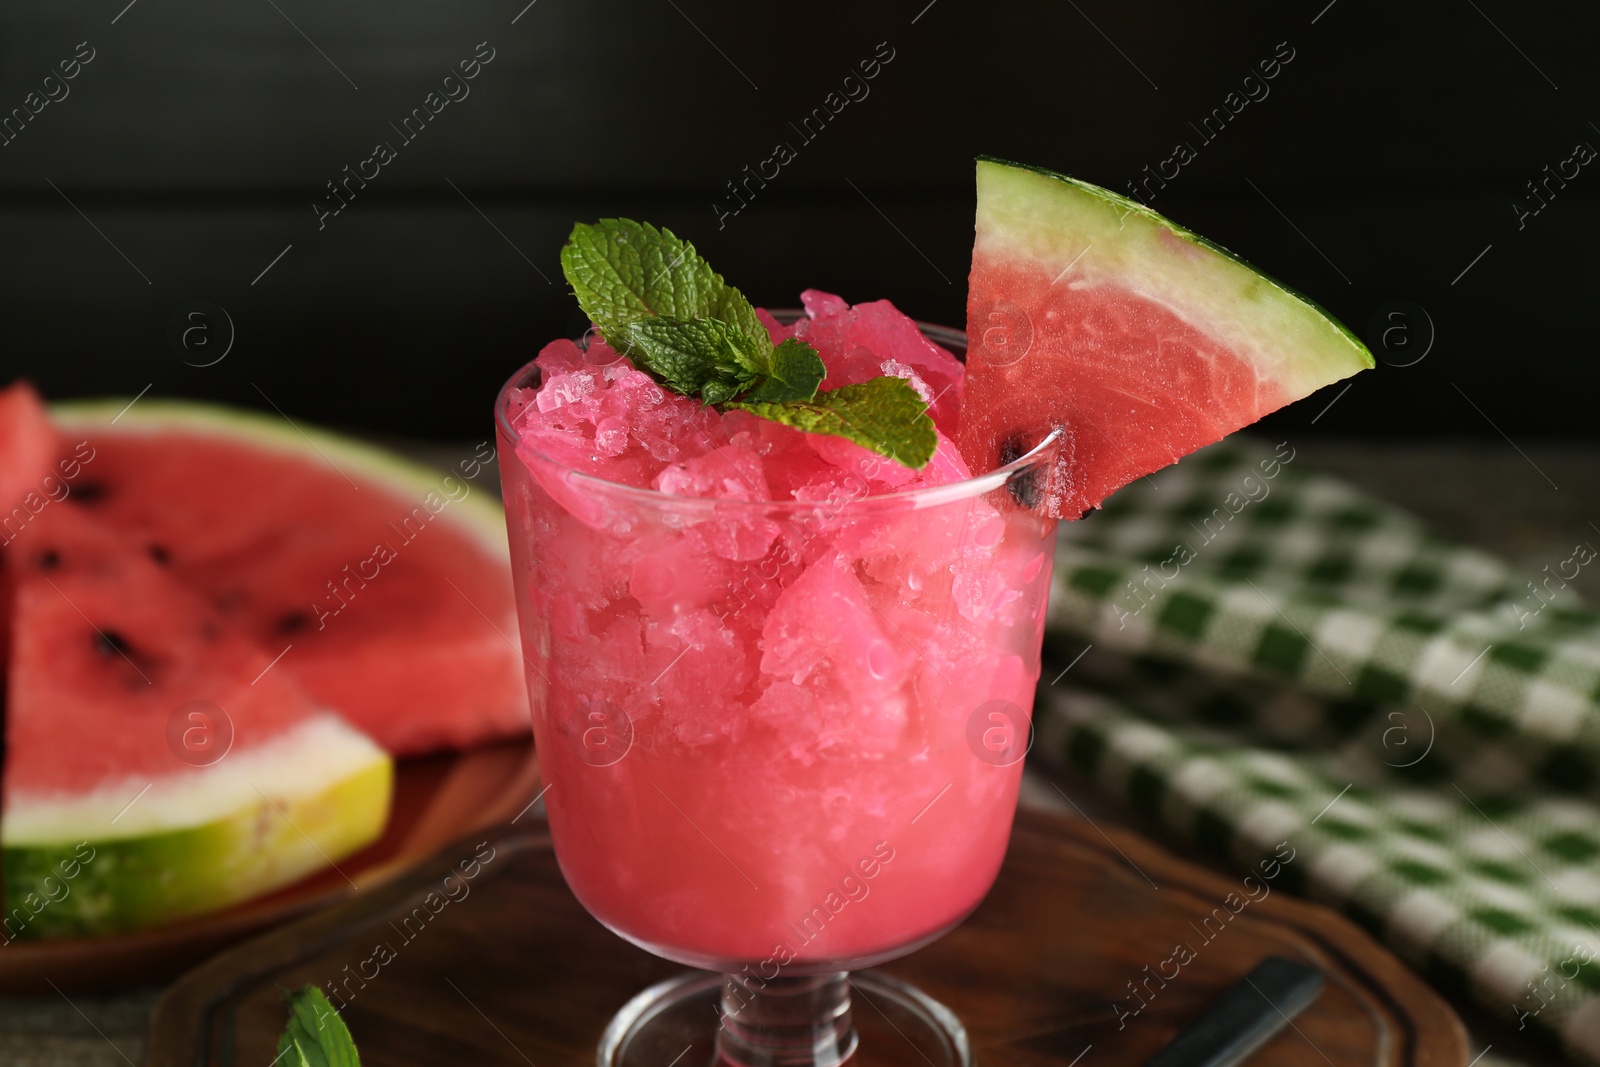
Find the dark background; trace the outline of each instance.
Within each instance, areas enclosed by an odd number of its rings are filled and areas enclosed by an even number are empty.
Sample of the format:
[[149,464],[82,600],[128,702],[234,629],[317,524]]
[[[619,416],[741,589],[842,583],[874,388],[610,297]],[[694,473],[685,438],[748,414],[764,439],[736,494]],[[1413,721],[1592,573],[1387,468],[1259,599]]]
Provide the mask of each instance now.
[[[85,40],[96,56],[0,155],[0,379],[27,374],[50,396],[162,394],[218,399],[363,431],[443,438],[482,436],[497,385],[544,341],[580,327],[556,254],[573,221],[620,213],[673,227],[760,304],[791,305],[808,284],[861,300],[887,296],[917,318],[961,323],[972,228],[971,157],[984,152],[1057,169],[1119,190],[1186,140],[1198,154],[1150,203],[1317,299],[1369,342],[1394,325],[1380,369],[1274,417],[1282,427],[1335,435],[1569,437],[1593,434],[1599,166],[1591,163],[1519,231],[1512,201],[1583,141],[1600,148],[1594,61],[1600,12],[1588,5],[1471,0],[1396,5],[1360,0],[1252,4],[975,0],[759,5],[707,0],[499,0],[493,3],[261,0],[15,0],[0,7],[0,112],[10,111]],[[320,232],[312,203],[396,124],[485,40],[495,59]],[[169,321],[196,300],[223,306],[236,331],[226,358],[169,344]],[[809,145],[791,129],[882,42],[895,57]],[[1192,128],[1282,43],[1295,57],[1209,145]],[[782,139],[799,156],[720,230],[713,203]]]

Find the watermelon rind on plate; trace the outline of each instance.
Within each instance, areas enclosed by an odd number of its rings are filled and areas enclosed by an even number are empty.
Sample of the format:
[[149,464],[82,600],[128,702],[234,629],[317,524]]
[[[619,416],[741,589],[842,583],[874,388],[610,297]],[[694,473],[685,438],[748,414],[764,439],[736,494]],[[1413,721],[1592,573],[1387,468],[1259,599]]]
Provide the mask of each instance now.
[[[108,935],[157,928],[229,907],[319,873],[329,879],[385,830],[394,785],[394,758],[521,737],[530,725],[510,585],[506,530],[494,487],[494,452],[487,442],[448,473],[289,419],[176,400],[122,399],[58,404],[47,418],[36,393],[22,383],[0,392],[0,460],[15,477],[0,486],[26,502],[5,513],[3,590],[6,752],[0,783],[0,941]],[[217,749],[190,750],[189,736],[217,739]],[[388,541],[394,551],[374,563],[374,544]]]
[[379,838],[388,818],[393,765],[386,751],[303,691],[270,654],[148,553],[143,545],[77,507],[58,501],[43,509],[6,545],[3,584],[12,627],[5,682],[5,764],[0,786],[0,861],[3,865],[3,940],[117,933],[160,925],[241,902],[325,869]]
[[320,714],[253,751],[233,754],[215,765],[159,781],[139,796],[149,781],[130,778],[69,799],[23,801],[6,814],[3,824],[3,898],[7,908],[0,929],[7,941],[100,935],[145,929],[228,907],[321,871],[377,839],[387,819],[393,778],[392,762],[378,746],[334,716]]

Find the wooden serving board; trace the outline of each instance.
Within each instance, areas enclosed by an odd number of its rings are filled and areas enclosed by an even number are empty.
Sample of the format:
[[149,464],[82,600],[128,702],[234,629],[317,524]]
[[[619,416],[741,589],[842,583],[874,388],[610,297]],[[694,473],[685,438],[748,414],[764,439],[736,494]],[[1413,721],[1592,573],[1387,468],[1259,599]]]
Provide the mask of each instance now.
[[[1020,812],[1003,871],[988,898],[964,924],[940,941],[882,969],[922,987],[965,1020],[978,1061],[986,1065],[1070,1065],[1092,1045],[1091,1067],[1141,1063],[1225,988],[1273,953],[1315,964],[1329,979],[1318,1001],[1251,1060],[1251,1065],[1413,1065],[1463,1067],[1467,1038],[1452,1011],[1402,964],[1341,916],[1278,891],[1242,908],[1209,943],[1193,928],[1241,884],[1182,862],[1127,832],[1104,834],[1083,820]],[[455,1063],[589,1067],[601,1029],[615,1010],[647,985],[683,971],[613,936],[586,914],[564,885],[542,824],[463,838],[406,877],[362,898],[272,932],[204,964],[174,985],[155,1010],[148,1052],[149,1067],[266,1066],[286,1017],[280,993],[306,984],[340,983],[350,994],[343,1012],[367,1067]],[[1137,1016],[1118,1021],[1112,1001],[1134,1006],[1125,985],[1166,960],[1181,940],[1199,951]],[[919,1054],[891,1034],[866,1035],[871,1010],[857,1001],[864,1037],[857,1063],[922,1065]],[[444,880],[464,865],[471,879]]]
[[540,780],[531,740],[520,739],[458,753],[445,753],[397,761],[390,817],[382,837],[362,851],[292,885],[226,910],[163,928],[114,936],[11,943],[0,952],[0,995],[46,995],[100,991],[167,980],[223,948],[320,907],[373,891],[429,859],[445,844],[476,829],[507,823],[532,801]]

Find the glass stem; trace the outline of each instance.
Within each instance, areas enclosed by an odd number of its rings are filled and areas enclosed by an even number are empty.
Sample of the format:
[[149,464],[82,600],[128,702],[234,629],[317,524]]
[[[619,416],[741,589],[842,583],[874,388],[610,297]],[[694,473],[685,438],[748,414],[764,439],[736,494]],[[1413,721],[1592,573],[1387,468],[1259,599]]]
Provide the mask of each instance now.
[[856,1051],[858,1038],[852,1022],[850,991],[847,971],[830,974],[766,979],[744,974],[725,974],[721,1004],[721,1024],[716,1039],[720,1062],[740,1067],[839,1067]]

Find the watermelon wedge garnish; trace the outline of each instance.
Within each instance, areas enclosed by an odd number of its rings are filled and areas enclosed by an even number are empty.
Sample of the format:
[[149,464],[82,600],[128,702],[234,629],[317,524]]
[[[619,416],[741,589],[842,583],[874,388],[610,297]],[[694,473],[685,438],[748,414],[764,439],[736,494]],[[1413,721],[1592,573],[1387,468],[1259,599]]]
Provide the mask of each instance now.
[[989,470],[1022,454],[1059,426],[1065,432],[1046,497],[1048,510],[1058,518],[1077,519],[1121,486],[1154,472],[1295,400],[1375,364],[1365,346],[1319,307],[1211,243],[1124,196],[1049,171],[983,158],[978,161],[976,234],[968,297],[969,348],[958,435],[963,456],[974,471]]
[[66,504],[51,503],[5,548],[13,640],[6,681],[6,746],[0,801],[6,939],[111,933],[146,928],[248,899],[326,867],[377,838],[387,820],[392,774],[390,759],[375,743],[306,695],[263,649],[114,530]]

